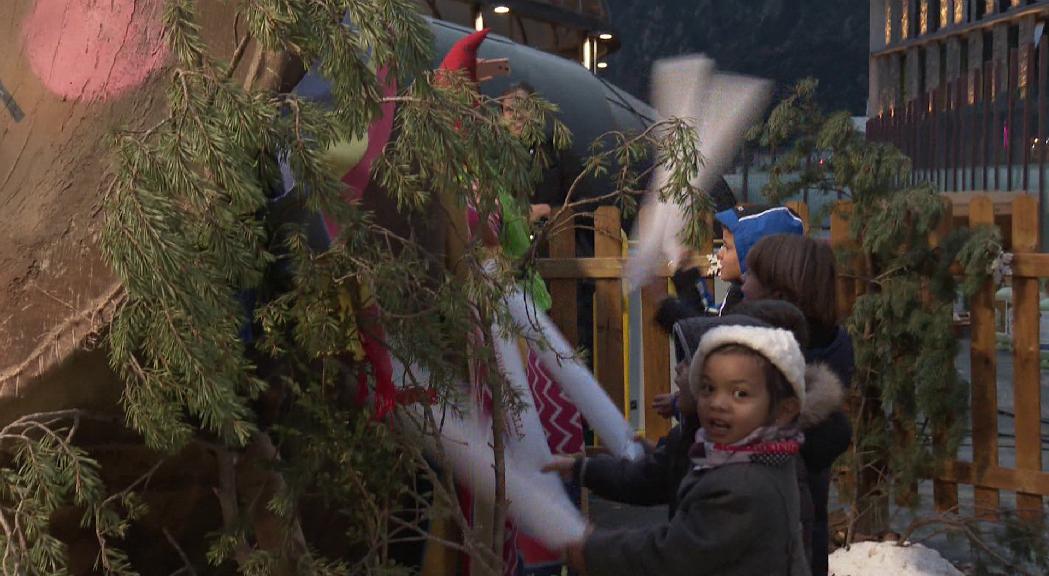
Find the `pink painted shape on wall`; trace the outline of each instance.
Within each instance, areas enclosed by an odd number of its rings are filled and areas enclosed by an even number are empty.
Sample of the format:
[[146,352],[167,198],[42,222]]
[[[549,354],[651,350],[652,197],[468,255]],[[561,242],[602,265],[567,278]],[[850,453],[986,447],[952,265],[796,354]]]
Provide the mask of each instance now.
[[51,92],[63,98],[81,101],[108,100],[144,83],[151,73],[163,65],[168,53],[163,37],[162,9],[164,4],[163,0],[38,0],[22,24],[22,37],[26,54],[33,72]]

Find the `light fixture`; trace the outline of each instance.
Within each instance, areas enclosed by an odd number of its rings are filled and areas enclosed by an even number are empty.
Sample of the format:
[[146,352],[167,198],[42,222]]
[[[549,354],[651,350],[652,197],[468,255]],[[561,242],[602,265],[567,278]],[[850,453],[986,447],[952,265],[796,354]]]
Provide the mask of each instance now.
[[604,69],[608,67],[608,63],[603,61],[597,63],[597,68],[602,69]]
[[510,8],[505,5],[497,5],[493,8],[493,12],[497,14],[506,14],[510,12]]
[[598,34],[599,39],[607,41],[613,39],[613,34],[606,32]]

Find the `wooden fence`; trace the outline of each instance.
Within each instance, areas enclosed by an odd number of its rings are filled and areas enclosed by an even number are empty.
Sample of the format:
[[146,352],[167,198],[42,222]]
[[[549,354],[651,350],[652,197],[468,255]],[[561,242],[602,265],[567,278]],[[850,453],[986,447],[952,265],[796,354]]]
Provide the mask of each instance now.
[[1037,515],[1042,511],[1042,496],[1049,496],[1049,475],[1042,467],[1039,280],[1049,277],[1049,254],[1039,253],[1038,203],[1031,195],[1019,195],[1009,204],[982,195],[971,198],[967,212],[969,225],[991,224],[1007,215],[1008,227],[1002,227],[1003,236],[1008,238],[1006,248],[1014,254],[1011,281],[1013,297],[1013,379],[1012,386],[1015,417],[1015,467],[1001,467],[999,459],[1000,447],[994,293],[995,288],[989,279],[971,303],[971,402],[972,462],[953,460],[934,479],[934,497],[938,510],[950,510],[958,505],[958,484],[975,486],[975,507],[984,514],[999,507],[1001,490],[1016,492],[1018,510],[1022,513]]
[[[1049,278],[1049,254],[1038,253],[1038,202],[1031,194],[946,194],[952,201],[954,218],[932,234],[942,239],[951,226],[993,224],[1001,225],[1007,250],[1013,252],[1012,275],[1006,279],[1013,291],[1013,392],[1015,411],[1015,467],[1001,466],[999,458],[1000,447],[994,288],[990,280],[970,302],[971,330],[971,431],[974,457],[969,461],[952,459],[933,477],[935,508],[945,511],[958,507],[958,485],[974,486],[976,509],[986,511],[999,508],[1001,490],[1016,492],[1018,509],[1030,513],[1041,509],[1043,497],[1049,496],[1049,473],[1043,471],[1039,327],[1039,279]],[[619,214],[614,207],[602,207],[595,216],[595,258],[575,258],[574,230],[566,230],[550,240],[549,257],[539,261],[539,270],[548,281],[554,302],[552,317],[572,344],[577,344],[577,291],[580,280],[591,279],[595,282],[593,355],[596,377],[626,416],[629,394],[623,349],[629,336],[624,316],[623,266],[625,262]],[[670,341],[654,320],[659,302],[669,294],[669,281],[658,281],[641,291],[642,355],[630,361],[643,361],[644,435],[652,441],[666,434],[671,424],[650,409],[652,397],[671,390]],[[866,286],[849,275],[838,278],[839,306],[843,318]],[[837,247],[848,241],[848,202],[841,202],[831,217],[830,242]],[[796,202],[791,206],[808,222],[808,208]],[[703,253],[713,251],[709,244]]]
[[[594,215],[594,258],[576,258],[575,229],[566,227],[550,239],[548,249],[549,257],[538,261],[539,271],[548,282],[554,305],[550,315],[570,343],[578,346],[578,282],[589,279],[594,281],[593,311],[594,325],[592,355],[595,375],[617,407],[628,417],[630,407],[625,343],[629,342],[629,330],[624,311],[627,307],[624,291],[625,246],[619,209],[613,207],[600,207]],[[655,395],[671,392],[671,347],[669,338],[661,331],[655,318],[659,303],[669,295],[669,281],[653,282],[641,292],[642,355],[634,360],[642,362],[643,395],[644,433],[646,438],[654,440],[664,436],[670,430],[670,423],[652,410],[651,400]],[[659,274],[666,280],[672,273],[665,268]],[[710,244],[705,252],[713,250]]]

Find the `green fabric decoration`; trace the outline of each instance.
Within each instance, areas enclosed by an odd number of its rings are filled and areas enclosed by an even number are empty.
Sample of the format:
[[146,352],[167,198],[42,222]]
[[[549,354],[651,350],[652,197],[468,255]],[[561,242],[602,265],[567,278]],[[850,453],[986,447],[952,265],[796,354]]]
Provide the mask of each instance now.
[[[503,252],[510,259],[516,261],[525,257],[531,244],[529,224],[524,211],[512,195],[504,191],[499,193],[499,200],[502,212],[502,225],[500,233],[500,240]],[[552,299],[542,278],[536,270],[532,269],[526,271],[522,283],[524,290],[531,295],[537,308],[545,312],[552,308]]]

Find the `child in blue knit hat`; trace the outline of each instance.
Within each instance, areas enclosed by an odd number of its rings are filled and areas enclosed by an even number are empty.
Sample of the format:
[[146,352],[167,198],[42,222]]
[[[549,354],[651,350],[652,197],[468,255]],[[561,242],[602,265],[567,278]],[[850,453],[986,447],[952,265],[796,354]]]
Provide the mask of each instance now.
[[803,220],[788,208],[783,206],[739,206],[715,213],[715,220],[721,225],[723,233],[723,245],[717,255],[719,266],[719,277],[731,285],[728,293],[720,308],[719,312],[723,314],[742,299],[741,285],[746,269],[746,257],[748,252],[758,241],[767,236],[778,234],[787,234],[800,235],[804,233]]
[[[767,236],[778,234],[800,235],[804,233],[803,220],[787,207],[762,205],[739,205],[716,212],[715,219],[722,229],[723,245],[717,254],[719,278],[730,284],[728,292],[718,309],[718,314],[726,314],[743,299],[741,287],[746,267],[746,258],[749,251],[758,241]],[[695,309],[685,301],[675,298],[667,298],[661,303],[656,320],[669,332],[678,321],[688,317],[702,315],[703,311]],[[678,412],[678,395],[674,393],[657,394],[652,403],[656,412],[668,419]]]

